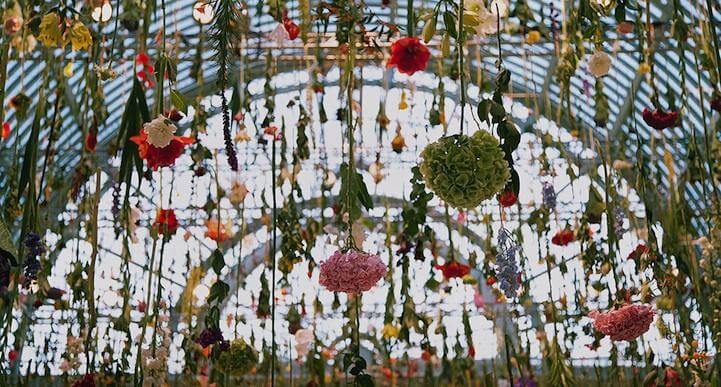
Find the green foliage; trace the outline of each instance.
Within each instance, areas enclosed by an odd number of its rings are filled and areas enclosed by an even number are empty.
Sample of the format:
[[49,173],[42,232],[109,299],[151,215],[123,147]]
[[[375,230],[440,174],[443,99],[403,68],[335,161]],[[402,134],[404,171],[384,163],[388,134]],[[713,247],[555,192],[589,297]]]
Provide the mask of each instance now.
[[457,135],[444,137],[434,143],[428,145],[420,155],[423,159],[419,168],[429,188],[444,201],[456,208],[475,208],[483,201],[490,198],[502,189],[510,177],[508,163],[504,158],[504,153],[499,146],[498,140],[487,132],[478,130],[473,136]]
[[340,196],[339,200],[341,207],[341,213],[349,213],[349,224],[361,218],[361,205],[367,210],[374,208],[373,201],[361,174],[356,171],[349,173],[347,163],[343,163],[340,168],[341,182]]
[[259,358],[258,354],[253,347],[249,345],[242,339],[237,339],[231,342],[229,348],[221,353],[215,361],[214,364],[217,369],[223,373],[230,376],[241,376],[247,374],[254,367],[258,364]]

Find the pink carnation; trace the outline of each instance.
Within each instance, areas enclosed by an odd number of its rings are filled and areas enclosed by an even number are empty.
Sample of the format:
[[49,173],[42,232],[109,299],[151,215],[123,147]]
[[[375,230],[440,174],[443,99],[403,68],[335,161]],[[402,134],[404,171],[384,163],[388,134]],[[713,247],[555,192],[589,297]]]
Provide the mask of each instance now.
[[352,293],[360,293],[370,289],[386,274],[387,268],[378,256],[354,250],[350,250],[345,253],[337,251],[325,261],[320,263],[320,275],[319,280],[320,284],[330,291]]
[[655,314],[650,305],[640,304],[635,305],[626,305],[618,309],[603,313],[596,311],[589,312],[589,317],[594,319],[593,325],[600,332],[608,336],[615,341],[632,341],[647,332],[654,318]]

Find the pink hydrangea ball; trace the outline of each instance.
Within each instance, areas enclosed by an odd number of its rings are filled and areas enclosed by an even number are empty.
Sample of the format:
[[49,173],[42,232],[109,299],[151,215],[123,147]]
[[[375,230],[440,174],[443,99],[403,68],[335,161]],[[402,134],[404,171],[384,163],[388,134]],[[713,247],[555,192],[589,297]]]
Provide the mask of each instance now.
[[378,256],[354,250],[350,250],[346,252],[337,251],[325,261],[320,263],[320,272],[319,283],[330,291],[350,293],[360,293],[370,289],[386,274],[387,268]]
[[655,314],[651,306],[643,304],[638,304],[634,305],[626,305],[618,309],[603,313],[595,310],[588,315],[594,320],[593,324],[595,329],[608,336],[615,341],[631,341],[639,337],[649,330],[650,325],[653,321]]

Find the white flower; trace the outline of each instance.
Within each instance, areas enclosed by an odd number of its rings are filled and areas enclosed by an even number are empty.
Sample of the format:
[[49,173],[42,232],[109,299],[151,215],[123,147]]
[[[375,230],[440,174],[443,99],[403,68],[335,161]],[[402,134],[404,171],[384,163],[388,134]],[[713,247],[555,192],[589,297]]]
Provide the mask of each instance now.
[[310,350],[310,346],[313,342],[314,338],[313,332],[308,329],[300,329],[295,333],[296,345],[296,350],[299,358],[305,357]]
[[164,148],[170,144],[174,137],[177,128],[171,121],[161,114],[150,122],[143,125],[143,129],[147,134],[147,139],[148,143],[158,148]]
[[589,58],[588,62],[588,66],[589,70],[596,78],[604,76],[608,73],[611,66],[612,60],[610,56],[606,53],[602,51],[597,51]]

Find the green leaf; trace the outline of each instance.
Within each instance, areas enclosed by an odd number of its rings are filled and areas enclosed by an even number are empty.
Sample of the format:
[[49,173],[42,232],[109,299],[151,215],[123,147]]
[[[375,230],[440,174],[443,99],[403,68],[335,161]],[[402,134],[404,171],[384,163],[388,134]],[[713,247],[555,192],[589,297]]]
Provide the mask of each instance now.
[[218,303],[226,298],[230,290],[229,285],[222,281],[218,279],[213,285],[210,290],[209,297],[208,295],[207,302],[209,304],[215,302],[213,301],[218,301]]
[[171,97],[171,100],[174,106],[180,111],[187,113],[187,104],[183,95],[178,91],[174,89],[171,89],[170,93]]
[[374,387],[375,385],[372,378],[369,374],[365,374],[358,375],[355,379],[355,385],[361,387]]
[[214,271],[217,275],[220,275],[222,270],[225,266],[225,263],[224,258],[222,252],[219,251],[221,250],[216,249],[213,254],[212,258],[211,265]]
[[456,24],[456,19],[450,11],[446,11],[443,15],[443,19],[444,21],[445,27],[449,35],[455,39],[457,37]]

